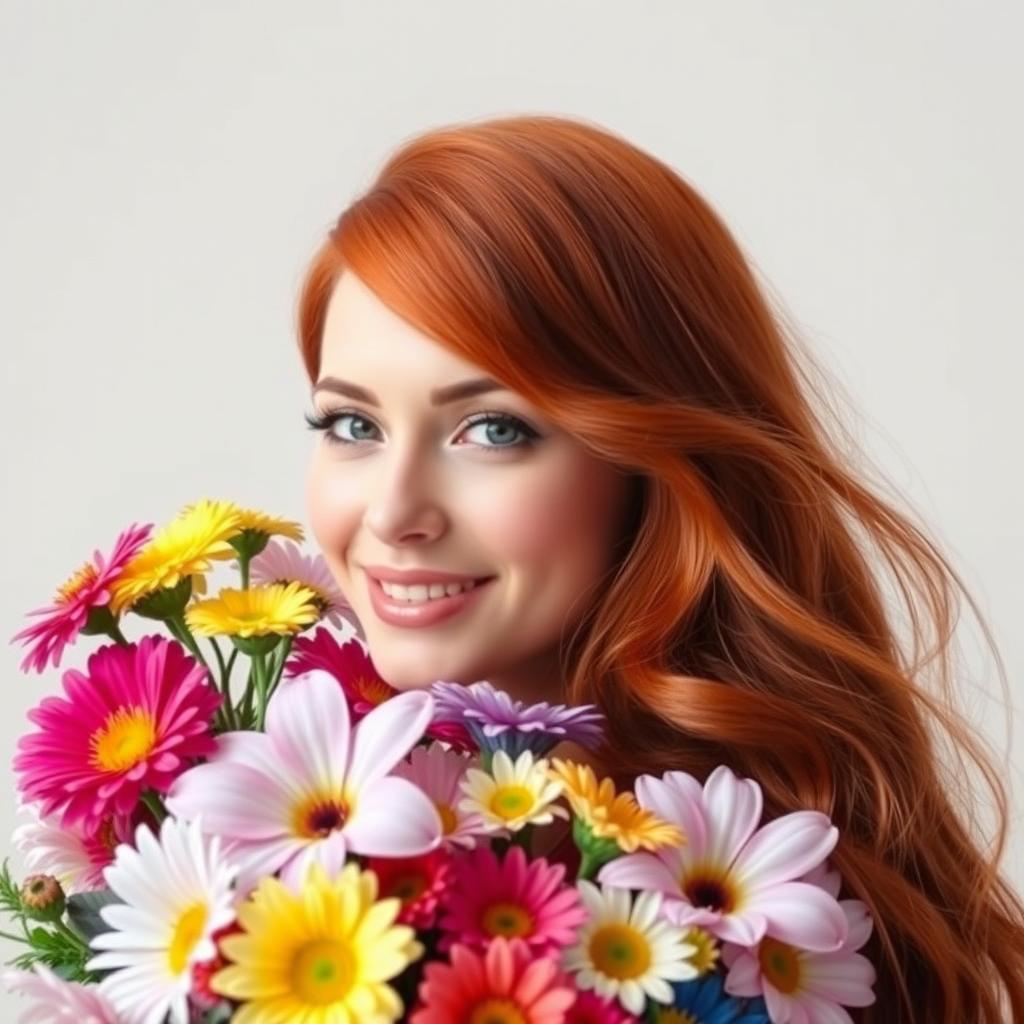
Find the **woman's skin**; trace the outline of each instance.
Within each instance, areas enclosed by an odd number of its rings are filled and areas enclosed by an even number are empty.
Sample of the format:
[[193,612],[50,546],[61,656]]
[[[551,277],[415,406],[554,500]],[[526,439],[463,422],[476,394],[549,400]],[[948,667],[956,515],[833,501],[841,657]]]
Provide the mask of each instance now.
[[[359,385],[378,399],[379,406],[315,386],[312,399],[314,416],[350,409],[355,414],[337,419],[315,443],[308,480],[308,509],[311,528],[335,580],[363,626],[372,662],[385,681],[402,690],[425,687],[438,678],[468,684],[483,678],[520,700],[561,702],[563,689],[557,670],[557,650],[564,623],[572,628],[588,591],[606,572],[628,511],[628,477],[554,425],[518,394],[505,388],[439,405],[430,403],[432,390],[487,375],[393,313],[348,269],[341,274],[328,308],[322,342],[319,385],[331,377]],[[497,576],[471,608],[433,626],[413,628],[388,624],[378,617],[369,600],[364,564]],[[516,423],[466,423],[467,418],[485,410],[514,416],[538,434],[534,440]],[[563,743],[553,755],[590,760],[584,751]],[[332,444],[327,435],[354,441],[350,445]]]

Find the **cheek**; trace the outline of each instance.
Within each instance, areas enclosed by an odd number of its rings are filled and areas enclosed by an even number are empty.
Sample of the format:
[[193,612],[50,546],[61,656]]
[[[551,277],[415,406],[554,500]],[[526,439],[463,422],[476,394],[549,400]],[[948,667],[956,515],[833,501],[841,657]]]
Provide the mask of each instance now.
[[336,472],[320,454],[316,453],[313,458],[307,480],[307,513],[310,526],[318,545],[329,561],[333,563],[335,551],[343,550],[348,538],[352,536],[359,520],[358,489],[354,475]]

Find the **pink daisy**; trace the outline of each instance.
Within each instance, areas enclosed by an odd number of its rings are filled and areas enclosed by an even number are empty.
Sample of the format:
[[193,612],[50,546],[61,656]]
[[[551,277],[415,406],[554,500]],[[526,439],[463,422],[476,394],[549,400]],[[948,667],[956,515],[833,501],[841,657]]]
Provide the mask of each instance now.
[[87,675],[71,668],[62,675],[66,697],[47,697],[27,715],[41,730],[21,737],[13,764],[19,776],[18,786],[28,799],[40,801],[43,817],[59,812],[64,826],[81,825],[85,832],[94,832],[109,814],[126,815],[134,811],[144,789],[164,793],[191,760],[210,754],[216,749],[210,723],[222,697],[208,683],[208,672],[175,642],[154,634],[126,646],[111,644],[100,648],[89,657]]
[[407,924],[417,929],[426,929],[434,927],[440,900],[447,894],[452,881],[453,873],[448,852],[442,848],[423,855],[404,858],[369,857],[366,866],[377,874],[379,890],[378,899],[397,897],[402,901],[402,908],[397,918],[398,923]]
[[[870,961],[857,951],[866,944],[874,927],[866,903],[855,899],[838,900],[847,923],[847,937],[840,949],[832,952],[811,952],[766,935],[755,947],[747,948],[731,943],[723,944],[722,962],[728,968],[724,989],[733,996],[763,997],[771,1020],[827,1020],[836,1024],[852,1024],[852,1018],[843,1007],[864,1007],[875,1003],[873,988],[877,973]],[[802,882],[818,886],[834,898],[839,897],[841,875],[822,864],[800,878]]]
[[[401,692],[385,681],[376,670],[363,642],[353,637],[342,643],[324,626],[319,626],[311,636],[300,636],[295,639],[283,671],[284,677],[295,677],[313,669],[324,670],[338,681],[349,705],[352,722],[357,722],[373,709]],[[456,722],[434,722],[427,727],[426,735],[444,741],[459,750],[475,752],[476,746],[464,726]]]
[[478,837],[492,835],[480,814],[467,811],[459,807],[464,795],[461,786],[468,767],[479,766],[479,760],[448,749],[441,742],[434,742],[426,746],[416,746],[410,753],[408,759],[395,766],[393,774],[408,779],[429,797],[440,815],[443,831],[442,841],[446,847],[458,846],[470,848],[476,845]]
[[458,944],[451,950],[451,963],[433,962],[426,964],[419,990],[420,1004],[410,1016],[410,1024],[449,1024],[466,1021],[492,1021],[519,1024],[563,1024],[565,1012],[575,999],[575,990],[571,982],[559,969],[555,961],[546,957],[536,958],[522,940],[498,938],[492,941],[484,955]]
[[22,803],[18,811],[29,819],[15,829],[12,837],[16,847],[23,853],[26,870],[51,875],[57,878],[66,892],[71,894],[104,888],[103,870],[113,862],[116,845],[131,840],[139,820],[150,820],[148,814],[114,815],[104,818],[94,832],[86,832],[80,823],[70,826],[63,826],[57,817],[41,817],[37,805]]
[[318,604],[322,610],[322,617],[336,628],[341,629],[348,623],[359,637],[365,638],[365,634],[350,604],[341,593],[322,555],[305,555],[295,542],[271,539],[263,551],[254,557],[250,565],[250,581],[269,584],[275,582],[286,583],[296,581],[314,590],[318,596]]
[[578,991],[575,1001],[566,1014],[564,1024],[637,1024],[639,1019],[623,1010],[617,1000],[609,1000],[601,997],[591,990]]
[[134,524],[119,536],[107,560],[98,549],[94,551],[92,562],[87,562],[59,587],[52,604],[29,611],[27,616],[45,616],[42,620],[27,627],[13,636],[10,643],[21,639],[24,644],[32,644],[20,667],[23,672],[45,670],[48,661],[58,668],[65,647],[74,642],[88,621],[90,613],[109,604],[111,596],[109,585],[120,573],[123,567],[149,539],[153,524],[141,526]]
[[501,859],[490,847],[481,846],[455,857],[453,886],[440,924],[445,933],[438,944],[442,951],[457,943],[478,949],[486,947],[495,937],[518,938],[525,943],[533,956],[553,955],[576,939],[576,932],[587,916],[576,887],[563,884],[566,869],[560,864],[552,865],[543,858],[528,861],[523,848],[512,845]]
[[19,1017],[20,1024],[59,1024],[59,1022],[76,1021],[82,1024],[119,1024],[122,1019],[96,985],[84,985],[62,979],[40,962],[36,962],[32,971],[6,970],[3,974],[3,984],[9,991],[29,996],[37,1002]]

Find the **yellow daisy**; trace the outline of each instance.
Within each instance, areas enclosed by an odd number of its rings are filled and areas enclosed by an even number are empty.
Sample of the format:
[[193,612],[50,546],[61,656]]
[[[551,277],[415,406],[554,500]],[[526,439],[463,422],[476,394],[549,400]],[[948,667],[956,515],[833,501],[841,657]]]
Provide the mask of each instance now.
[[350,861],[331,882],[320,863],[312,863],[299,894],[272,876],[265,877],[249,898],[238,907],[238,920],[244,931],[221,938],[220,947],[231,963],[211,978],[213,991],[243,1003],[232,1018],[233,1024],[277,1024],[282,1021],[301,1021],[305,1024],[335,1024],[342,1021],[357,1021],[361,1024],[391,1024],[404,1012],[401,998],[387,982],[424,954],[424,948],[414,937],[414,928],[394,923],[402,904],[398,898],[378,899],[377,876]]
[[[149,595],[183,585],[186,578],[191,580],[191,593],[205,594],[205,573],[210,571],[214,560],[233,558],[236,553],[228,540],[238,533],[241,522],[241,512],[232,502],[203,500],[196,505],[186,507],[179,516],[156,534],[125,566],[111,586],[110,610],[116,615]],[[182,603],[188,599],[189,593],[183,593]]]
[[226,635],[247,638],[255,636],[294,634],[319,619],[319,610],[313,603],[316,593],[296,580],[286,584],[272,584],[244,589],[223,588],[215,598],[195,602],[185,610],[185,621],[193,632],[203,636]]
[[240,529],[260,532],[268,535],[280,535],[301,543],[304,539],[304,532],[301,526],[293,521],[271,516],[258,510],[243,508],[240,511],[241,518]]
[[701,977],[711,972],[716,966],[720,959],[721,953],[721,942],[714,934],[699,926],[691,925],[683,938],[685,942],[696,946],[696,952],[689,957]]
[[530,750],[523,750],[514,763],[505,751],[499,749],[494,753],[489,772],[469,767],[460,785],[465,795],[458,807],[470,814],[478,814],[488,831],[505,830],[515,832],[527,825],[547,825],[556,817],[569,818],[565,808],[552,803],[561,795],[563,784],[550,777],[546,758],[537,759]]
[[549,776],[563,785],[565,794],[575,815],[583,820],[596,838],[612,840],[623,852],[632,853],[639,848],[651,851],[664,847],[679,847],[687,841],[684,834],[677,826],[664,822],[648,810],[640,807],[632,793],[626,792],[616,794],[613,781],[604,777],[598,785],[594,770],[588,765],[555,758],[549,771]]

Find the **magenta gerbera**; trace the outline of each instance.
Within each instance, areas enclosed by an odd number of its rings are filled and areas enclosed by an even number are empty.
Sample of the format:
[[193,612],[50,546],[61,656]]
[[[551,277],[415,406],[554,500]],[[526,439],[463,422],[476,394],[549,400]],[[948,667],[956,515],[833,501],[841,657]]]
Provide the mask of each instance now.
[[538,858],[528,861],[522,847],[512,845],[502,858],[489,847],[481,846],[453,858],[454,880],[440,924],[445,934],[440,939],[439,948],[444,951],[456,943],[483,950],[495,937],[518,938],[525,942],[534,956],[553,955],[575,940],[577,929],[587,916],[576,888],[563,884],[566,867]]
[[526,706],[484,680],[468,685],[438,680],[432,684],[431,691],[436,700],[435,723],[448,721],[463,724],[482,751],[492,754],[498,750],[504,750],[514,762],[522,751],[529,749],[536,757],[542,757],[562,741],[571,741],[588,748],[596,747],[602,737],[604,716],[594,705],[571,707],[542,702]]
[[[610,1000],[597,995],[594,991],[584,990],[577,993],[576,1000],[566,1013],[564,1024],[637,1024],[638,1018],[622,1009],[617,1000]],[[667,1020],[671,1019],[688,1020],[688,1017],[672,1018],[667,1014],[662,1019]]]
[[450,854],[443,848],[419,856],[398,858],[368,857],[366,866],[376,874],[378,879],[378,899],[393,897],[401,899],[402,907],[396,921],[420,930],[434,927],[440,902],[450,888],[453,878]]
[[73,643],[86,625],[93,610],[107,607],[111,597],[109,585],[149,538],[153,524],[141,526],[134,524],[118,537],[108,559],[95,549],[92,562],[87,562],[59,587],[52,604],[29,611],[27,616],[44,616],[41,620],[16,633],[9,642],[20,640],[31,645],[20,667],[24,673],[34,669],[42,673],[50,660],[54,668],[58,668],[65,647]]
[[145,789],[165,793],[175,778],[195,759],[216,750],[210,724],[222,698],[208,683],[208,672],[176,642],[154,634],[129,645],[111,644],[100,648],[89,657],[86,674],[69,668],[61,680],[67,697],[47,697],[27,715],[40,729],[20,738],[13,768],[19,776],[18,787],[28,799],[40,801],[42,816],[59,813],[65,826],[80,824],[87,831],[94,831],[109,814],[131,814]]

